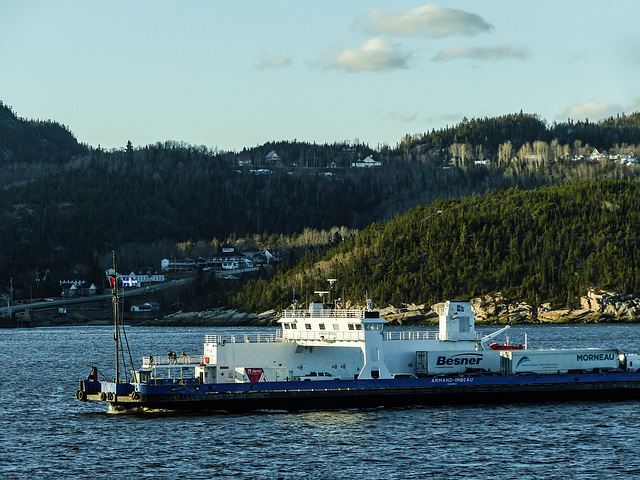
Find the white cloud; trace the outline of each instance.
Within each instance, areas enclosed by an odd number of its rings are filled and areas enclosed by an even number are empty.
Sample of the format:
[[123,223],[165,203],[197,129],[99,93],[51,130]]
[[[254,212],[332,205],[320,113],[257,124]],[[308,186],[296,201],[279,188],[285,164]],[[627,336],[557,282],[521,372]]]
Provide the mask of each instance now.
[[264,56],[262,56],[261,61],[254,67],[259,70],[266,70],[270,69],[281,68],[290,66],[292,62],[290,58],[285,58],[278,56],[267,58]]
[[367,71],[374,71],[376,72],[397,69],[407,68],[410,54],[402,51],[398,46],[393,44],[387,40],[376,37],[356,48],[346,48],[331,61],[331,66],[352,73]]
[[419,36],[425,36],[435,38],[440,38],[455,34],[474,35],[492,30],[493,26],[478,15],[457,9],[447,8],[434,5],[425,5],[405,12],[393,12],[375,9],[364,13],[354,22],[354,28],[361,29],[372,35],[387,34]]
[[508,45],[499,45],[497,46],[480,47],[462,46],[453,47],[440,51],[433,59],[437,61],[445,61],[460,58],[468,58],[478,60],[495,60],[507,58],[513,58],[524,59],[529,57],[529,52],[525,49]]
[[567,119],[580,120],[588,119],[595,120],[601,119],[615,115],[624,111],[623,107],[618,104],[608,104],[591,101],[583,104],[569,107],[561,114],[556,118],[560,121],[566,121]]

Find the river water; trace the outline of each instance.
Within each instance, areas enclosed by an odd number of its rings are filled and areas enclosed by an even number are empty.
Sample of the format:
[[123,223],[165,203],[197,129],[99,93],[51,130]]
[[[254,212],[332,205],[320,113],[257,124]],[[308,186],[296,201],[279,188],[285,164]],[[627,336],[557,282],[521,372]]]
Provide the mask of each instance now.
[[[0,373],[0,478],[130,478],[187,479],[191,478],[322,479],[397,479],[448,478],[563,479],[640,478],[640,458],[636,452],[640,433],[640,401],[453,406],[295,413],[127,415],[108,413],[104,403],[76,401],[74,395],[78,380],[86,378],[91,364],[112,377],[113,353],[112,328],[100,326],[0,330],[0,341],[3,363]],[[585,326],[539,326],[513,327],[509,332],[512,343],[521,343],[526,330],[530,348],[615,347],[624,352],[640,352],[640,325],[593,325]],[[128,327],[127,334],[136,363],[146,354],[165,355],[170,350],[200,355],[205,334],[246,333],[247,329],[184,327]],[[494,329],[478,328],[484,335]],[[249,333],[270,331],[253,328]]]

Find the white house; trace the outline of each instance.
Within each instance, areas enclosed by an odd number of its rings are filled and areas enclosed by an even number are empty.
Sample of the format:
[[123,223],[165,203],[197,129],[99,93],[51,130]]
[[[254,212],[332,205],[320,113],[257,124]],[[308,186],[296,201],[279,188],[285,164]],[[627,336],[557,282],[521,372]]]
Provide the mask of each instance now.
[[378,167],[382,166],[382,162],[378,161],[375,161],[371,156],[367,156],[365,159],[357,161],[358,162],[352,162],[351,167],[354,168],[367,168]]
[[129,273],[121,277],[124,286],[140,286],[143,284],[165,282],[165,276],[163,273],[159,272],[151,267],[141,267],[132,269]]
[[160,309],[160,304],[159,304],[155,302],[145,302],[144,304],[140,305],[133,305],[130,307],[130,311],[133,312],[146,312],[159,311]]
[[609,154],[606,150],[602,150],[594,149],[591,154],[590,157],[592,160],[604,158],[608,159],[609,158]]
[[269,162],[273,162],[275,163],[280,162],[281,159],[279,155],[275,151],[271,151],[265,156],[265,160]]
[[217,262],[220,262],[222,269],[230,270],[253,267],[253,263],[252,260],[242,253],[236,252],[234,248],[223,248],[223,251],[215,255],[213,259]]

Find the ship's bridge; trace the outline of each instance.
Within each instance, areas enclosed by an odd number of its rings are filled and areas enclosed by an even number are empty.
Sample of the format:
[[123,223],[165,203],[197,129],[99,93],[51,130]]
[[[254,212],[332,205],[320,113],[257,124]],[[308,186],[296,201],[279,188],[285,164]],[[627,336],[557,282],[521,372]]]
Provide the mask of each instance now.
[[379,312],[362,309],[347,309],[327,308],[321,303],[311,303],[308,309],[298,309],[284,310],[282,318],[278,321],[282,326],[282,337],[284,341],[311,342],[359,342],[364,341],[364,326],[362,320],[366,318],[379,318]]

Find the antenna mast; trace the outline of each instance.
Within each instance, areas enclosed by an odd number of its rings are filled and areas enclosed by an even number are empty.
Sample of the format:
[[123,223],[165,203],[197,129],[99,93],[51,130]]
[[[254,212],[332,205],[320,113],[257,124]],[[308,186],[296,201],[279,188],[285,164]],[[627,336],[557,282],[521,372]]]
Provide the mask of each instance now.
[[110,285],[111,283],[112,295],[113,311],[115,334],[114,332],[115,350],[115,383],[119,383],[119,360],[120,340],[120,336],[118,320],[118,306],[119,298],[118,300],[117,281],[116,254],[115,250],[112,251],[113,257],[113,270],[112,275],[109,275]]

